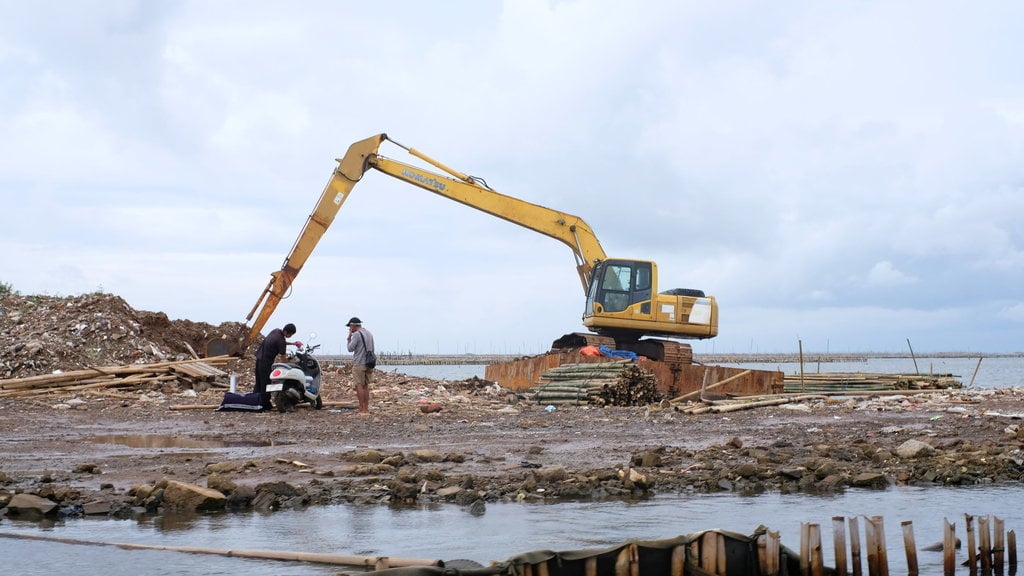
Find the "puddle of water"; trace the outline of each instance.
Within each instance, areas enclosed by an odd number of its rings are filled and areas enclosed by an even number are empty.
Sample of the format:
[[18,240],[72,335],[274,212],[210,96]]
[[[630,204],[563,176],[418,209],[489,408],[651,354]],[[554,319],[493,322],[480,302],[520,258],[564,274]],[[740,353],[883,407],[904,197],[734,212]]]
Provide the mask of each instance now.
[[249,447],[263,447],[289,444],[270,440],[221,440],[201,439],[177,436],[153,434],[142,434],[140,435],[102,435],[86,438],[89,442],[121,445],[136,448],[226,448]]

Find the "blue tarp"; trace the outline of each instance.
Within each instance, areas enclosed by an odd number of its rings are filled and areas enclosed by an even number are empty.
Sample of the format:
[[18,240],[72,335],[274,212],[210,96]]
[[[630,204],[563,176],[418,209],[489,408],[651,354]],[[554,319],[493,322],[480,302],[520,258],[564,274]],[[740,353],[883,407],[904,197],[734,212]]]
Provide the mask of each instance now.
[[625,350],[618,350],[612,349],[603,345],[599,347],[601,354],[607,357],[618,358],[623,358],[631,360],[637,360],[638,356],[633,352]]

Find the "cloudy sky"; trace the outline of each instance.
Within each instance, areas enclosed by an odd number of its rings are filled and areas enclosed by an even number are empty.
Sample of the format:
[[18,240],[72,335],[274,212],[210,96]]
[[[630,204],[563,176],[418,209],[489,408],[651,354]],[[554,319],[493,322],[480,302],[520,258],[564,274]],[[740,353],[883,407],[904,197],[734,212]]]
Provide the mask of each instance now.
[[[4,201],[0,281],[25,294],[74,295],[98,290],[121,296],[134,308],[212,324],[243,320],[292,245],[341,155],[353,141],[382,132],[514,196],[581,216],[593,227],[609,256],[656,260],[662,288],[701,288],[720,301],[720,337],[692,343],[697,353],[817,351],[904,351],[909,338],[916,351],[1019,351],[1024,349],[1024,40],[1020,2],[756,2],[484,0],[348,2],[117,1],[3,2],[0,26],[0,192]],[[266,328],[296,322],[302,337],[315,330],[328,353],[340,352],[349,316],[360,315],[384,351],[435,353],[539,353],[561,334],[582,329],[583,297],[570,251],[558,242],[372,171],[358,185]],[[405,161],[402,149],[384,146],[381,153]]]

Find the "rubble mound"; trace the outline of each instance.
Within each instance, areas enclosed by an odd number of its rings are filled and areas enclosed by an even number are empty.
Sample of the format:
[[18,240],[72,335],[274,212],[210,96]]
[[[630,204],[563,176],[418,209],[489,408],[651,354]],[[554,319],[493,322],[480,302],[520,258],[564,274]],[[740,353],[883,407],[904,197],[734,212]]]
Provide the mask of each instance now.
[[238,342],[247,332],[246,326],[238,322],[225,322],[218,326],[186,320],[170,320],[165,313],[134,310],[123,298],[111,294],[95,293],[63,297],[6,293],[0,296],[0,378],[18,378],[102,366],[149,363],[190,359],[194,354],[203,355],[207,342],[216,337]]

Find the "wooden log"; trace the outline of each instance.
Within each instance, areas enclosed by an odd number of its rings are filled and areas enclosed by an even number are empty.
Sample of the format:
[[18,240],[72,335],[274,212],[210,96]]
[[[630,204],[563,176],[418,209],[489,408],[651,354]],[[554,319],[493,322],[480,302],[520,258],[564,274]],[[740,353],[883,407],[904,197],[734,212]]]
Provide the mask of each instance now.
[[903,535],[904,545],[907,563],[908,576],[918,576],[919,570],[916,547],[913,530],[913,526],[911,521],[903,521],[901,524]]
[[687,564],[692,568],[700,568],[701,550],[701,539],[695,538],[687,545],[689,550]]
[[553,392],[543,391],[535,394],[534,397],[540,404],[548,400],[572,399],[575,400],[588,400],[589,398],[588,394],[584,391],[560,392]]
[[[720,533],[716,531],[715,535],[717,540],[716,574],[726,575],[728,574],[727,563],[727,549],[724,536]],[[639,576],[638,572],[632,576]]]
[[[670,562],[670,576],[684,576],[685,568],[685,545],[678,545],[673,547]],[[596,576],[596,557],[594,557],[594,574],[587,572],[586,576]]]
[[991,543],[988,519],[986,515],[977,518],[978,527],[977,527],[979,542],[979,556],[981,564],[981,570],[986,574],[991,573]]
[[700,544],[700,568],[706,572],[713,574],[720,574],[717,570],[718,551],[717,547],[719,542],[716,533],[709,531],[701,535]]
[[559,383],[543,384],[537,387],[535,391],[578,391],[582,390],[587,391],[600,391],[605,384],[595,383],[581,383],[561,382]]
[[969,382],[968,388],[972,388],[974,384],[975,378],[982,362],[983,357],[979,356],[977,364]]
[[[33,534],[0,532],[0,537],[52,542],[79,545],[112,546],[128,550],[157,550],[247,558],[306,562],[335,565],[370,567],[375,567],[381,557],[336,554],[266,550],[246,550],[164,545],[151,545],[128,543],[96,541],[51,537]],[[408,558],[387,558],[387,562],[390,567],[443,566],[443,560]]]
[[696,405],[685,406],[673,405],[673,410],[686,414],[702,414],[711,411],[711,405],[705,404],[694,404]]
[[976,543],[973,522],[973,518],[970,514],[965,514],[965,522],[967,539],[968,561],[969,572],[973,574],[977,571],[977,566]]
[[1005,541],[1004,543],[1004,521],[997,517],[993,517],[993,541],[992,545],[993,559],[993,570],[997,573],[1001,574],[1003,570]]
[[824,576],[825,572],[822,546],[820,528],[819,524],[811,524],[809,532],[810,544],[810,555],[811,576]]
[[764,549],[765,553],[764,562],[765,569],[763,573],[766,576],[777,576],[780,572],[780,532],[768,530],[764,533],[765,543]]
[[852,576],[862,576],[861,550],[859,528],[859,522],[857,517],[853,517],[848,520],[850,537],[851,555],[851,570]]
[[766,575],[770,572],[768,571],[767,550],[767,535],[763,533],[757,537],[756,542],[759,574]]
[[58,394],[66,394],[70,392],[85,391],[101,388],[108,388],[133,386],[138,384],[178,379],[174,376],[160,376],[146,375],[131,379],[120,379],[104,380],[99,382],[87,381],[78,384],[55,387],[0,391],[0,397],[16,398]]
[[552,405],[569,405],[584,406],[590,404],[589,400],[585,399],[574,400],[572,399],[553,399],[542,402],[545,404]]
[[956,542],[955,529],[954,525],[944,518],[943,543],[943,566],[944,576],[954,576],[956,567]]
[[876,544],[878,548],[877,553],[879,564],[879,576],[889,576],[889,568],[888,564],[886,542],[884,528],[884,520],[882,516],[873,516],[870,520],[871,523],[875,524]]
[[866,518],[865,527],[865,539],[866,555],[868,571],[869,576],[881,576],[879,565],[876,527],[870,518]]
[[800,526],[800,559],[799,563],[800,567],[800,574],[806,576],[810,576],[810,524],[802,522]]
[[729,412],[760,407],[778,405],[813,399],[823,399],[818,395],[798,395],[792,397],[782,398],[775,400],[768,400],[757,402],[732,402],[728,404],[724,404],[714,403],[710,410],[717,413]]
[[631,576],[629,561],[629,549],[628,546],[622,548],[616,557],[614,568],[614,572],[615,576]]
[[102,367],[89,367],[85,369],[69,371],[58,374],[47,374],[20,378],[0,380],[0,390],[8,390],[28,388],[39,386],[49,387],[98,377],[114,377],[140,373],[168,371],[172,367],[198,362],[226,362],[231,358],[228,356],[220,356],[205,359],[163,362],[147,364],[136,364]]
[[1014,530],[1009,530],[1007,534],[1008,563],[1011,576],[1017,573],[1017,556],[1016,535]]
[[841,516],[835,516],[832,518],[833,528],[833,544],[835,563],[835,572],[836,576],[847,576],[847,570],[846,546],[845,523],[845,518]]

